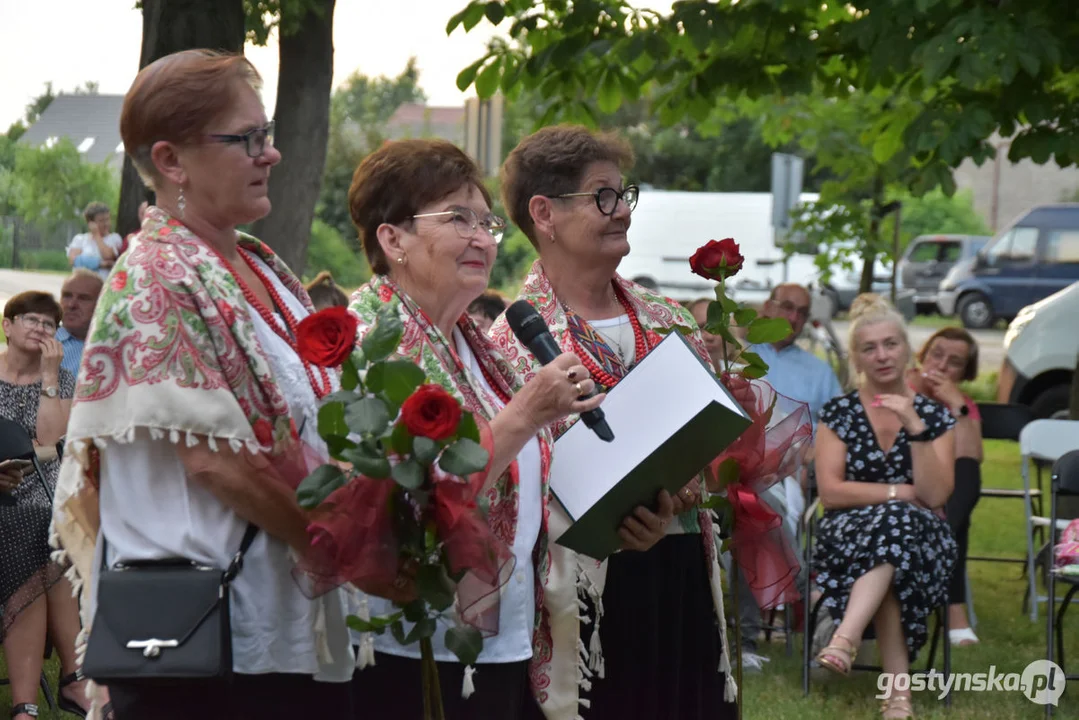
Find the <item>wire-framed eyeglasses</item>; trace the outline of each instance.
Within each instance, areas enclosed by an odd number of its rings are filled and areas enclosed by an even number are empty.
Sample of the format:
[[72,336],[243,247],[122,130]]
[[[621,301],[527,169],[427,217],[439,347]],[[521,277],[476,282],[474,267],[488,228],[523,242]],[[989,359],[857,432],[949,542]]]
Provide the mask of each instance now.
[[489,214],[482,218],[470,208],[459,207],[444,211],[412,215],[410,219],[434,217],[449,217],[459,237],[463,239],[472,239],[479,226],[492,237],[496,244],[502,241],[506,226],[505,220],[493,214]]
[[620,199],[628,208],[632,212],[637,203],[639,192],[638,186],[631,185],[626,187],[622,191],[609,187],[603,187],[593,192],[564,193],[553,197],[560,199],[576,197],[593,197],[597,207],[602,214],[608,216],[613,216]]
[[258,158],[264,154],[267,146],[273,144],[274,121],[272,121],[264,126],[252,129],[242,134],[211,134],[207,137],[216,142],[229,144],[244,143],[247,157]]
[[50,334],[55,333],[57,329],[56,323],[52,320],[33,315],[21,314],[14,317],[27,328],[33,330],[41,330]]

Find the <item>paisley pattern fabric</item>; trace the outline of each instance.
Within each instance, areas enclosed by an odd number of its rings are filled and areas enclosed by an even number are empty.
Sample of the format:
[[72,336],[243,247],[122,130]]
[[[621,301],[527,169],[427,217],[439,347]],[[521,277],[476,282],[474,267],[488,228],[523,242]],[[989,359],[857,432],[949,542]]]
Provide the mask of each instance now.
[[[536,650],[532,666],[532,685],[542,691],[537,697],[548,718],[576,717],[581,693],[590,689],[595,675],[602,679],[604,673],[598,628],[602,615],[602,599],[607,565],[553,544],[550,576],[546,590],[548,611],[552,617],[552,633],[542,638],[543,645]],[[659,344],[670,330],[681,331],[702,359],[708,363],[708,355],[693,316],[676,301],[656,294],[615,274],[614,285],[636,313],[649,350]],[[552,335],[563,352],[573,352],[573,343],[567,313],[554,291],[538,259],[530,270],[517,299],[529,302],[546,322]],[[730,673],[729,655],[727,651],[722,596],[711,512],[685,513],[680,519],[684,531],[700,534],[720,630],[723,636],[724,654],[719,671]],[[516,374],[526,382],[538,372],[540,365],[528,349],[519,342],[503,315],[491,326],[490,335]],[[550,514],[550,532],[552,541],[568,528],[570,520],[556,504]],[[550,426],[555,437],[560,437],[579,418],[571,415]],[[581,640],[580,623],[594,623],[591,648],[585,648]],[[594,619],[582,613],[586,598],[596,609]],[[732,696],[736,690],[734,681],[728,680],[727,689]]]
[[[129,251],[116,262],[99,299],[85,345],[67,432],[67,445],[55,497],[51,543],[72,560],[72,581],[83,591],[83,607],[89,607],[89,579],[99,523],[97,489],[99,485],[97,447],[107,439],[123,442],[133,441],[137,429],[146,429],[152,438],[195,444],[201,434],[215,450],[220,440],[237,451],[246,446],[251,452],[280,449],[297,437],[286,401],[273,376],[269,360],[258,342],[245,298],[235,276],[216,251],[160,208],[150,207]],[[239,232],[239,245],[260,257],[309,311],[312,305],[299,280],[265,244]]]
[[[497,411],[497,403],[463,364],[454,347],[452,339],[445,336],[422,309],[388,276],[376,276],[352,295],[349,308],[359,319],[357,348],[374,325],[378,311],[387,304],[395,306],[404,328],[404,334],[395,354],[396,358],[414,361],[426,374],[429,382],[439,384],[456,397],[466,409],[488,421],[493,419]],[[541,654],[535,649],[542,646],[539,639],[550,634],[548,617],[544,609],[544,587],[550,568],[547,542],[548,496],[552,437],[546,429],[540,432],[542,525],[533,555],[535,570],[535,612],[533,630],[534,663]],[[511,547],[516,531],[519,500],[518,464],[514,461],[506,471],[477,501],[487,516],[488,523],[497,536]],[[462,333],[482,368],[490,386],[509,398],[524,384],[492,342],[478,328],[468,315],[464,313],[455,326]]]

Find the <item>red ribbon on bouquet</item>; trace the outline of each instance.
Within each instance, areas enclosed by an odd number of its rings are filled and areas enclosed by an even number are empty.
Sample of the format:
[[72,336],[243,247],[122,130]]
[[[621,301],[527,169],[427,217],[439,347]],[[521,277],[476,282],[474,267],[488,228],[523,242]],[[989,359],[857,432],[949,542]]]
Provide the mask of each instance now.
[[795,582],[799,566],[797,556],[782,528],[782,517],[760,498],[760,494],[785,477],[795,475],[802,466],[812,440],[812,424],[808,406],[778,393],[765,381],[725,373],[721,380],[730,393],[749,415],[752,425],[712,463],[713,472],[719,477],[720,466],[729,459],[738,463],[738,479],[727,486],[727,496],[734,514],[733,542],[736,560],[760,608],[769,609],[798,599],[799,595]]

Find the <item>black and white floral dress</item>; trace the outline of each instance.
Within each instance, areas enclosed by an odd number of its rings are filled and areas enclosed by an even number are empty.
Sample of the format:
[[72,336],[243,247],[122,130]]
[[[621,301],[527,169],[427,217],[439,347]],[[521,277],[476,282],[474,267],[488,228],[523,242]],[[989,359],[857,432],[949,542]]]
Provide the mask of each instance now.
[[[887,563],[896,568],[892,586],[900,603],[902,624],[911,660],[927,640],[927,618],[932,611],[946,602],[948,584],[957,556],[957,547],[948,523],[932,511],[904,501],[893,501],[861,507],[827,511],[820,522],[814,557],[818,585],[827,593],[823,603],[837,623],[844,615],[852,584],[875,566]],[[829,401],[822,410],[820,420],[846,444],[846,481],[896,484],[913,482],[911,448],[906,432],[901,429],[892,448],[886,454],[881,448],[858,394],[854,392]],[[928,428],[930,437],[935,439],[953,427],[956,421],[944,407],[920,395],[915,395],[914,407]]]

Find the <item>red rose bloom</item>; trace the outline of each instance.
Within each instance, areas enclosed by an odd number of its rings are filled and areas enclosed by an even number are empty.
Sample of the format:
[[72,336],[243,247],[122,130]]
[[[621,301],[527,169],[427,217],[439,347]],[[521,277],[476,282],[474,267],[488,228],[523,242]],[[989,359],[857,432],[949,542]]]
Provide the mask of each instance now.
[[339,367],[349,357],[355,345],[358,319],[344,307],[330,307],[305,318],[297,327],[297,343],[300,357],[307,362],[322,367]]
[[723,280],[736,274],[741,269],[744,259],[740,252],[739,245],[730,237],[719,241],[711,240],[696,251],[690,259],[690,263],[692,272],[704,278],[715,280]]
[[441,386],[436,384],[425,384],[416,389],[412,395],[406,399],[401,408],[401,420],[411,435],[426,437],[432,440],[439,441],[449,438],[453,435],[461,419],[462,411],[459,402]]
[[120,271],[113,275],[110,283],[112,291],[121,292],[126,286],[128,278],[128,275],[126,271]]

